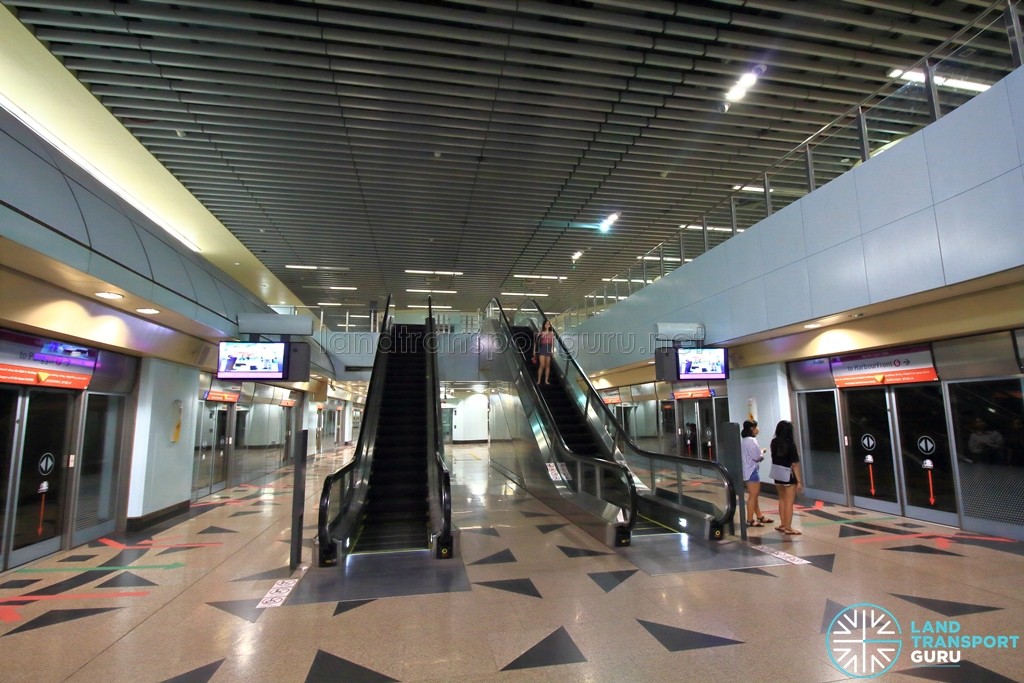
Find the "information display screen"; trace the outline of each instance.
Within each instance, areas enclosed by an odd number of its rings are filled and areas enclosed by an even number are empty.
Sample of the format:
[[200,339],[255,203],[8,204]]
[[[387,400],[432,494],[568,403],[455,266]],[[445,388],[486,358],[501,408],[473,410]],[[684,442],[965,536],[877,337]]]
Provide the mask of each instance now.
[[715,380],[726,379],[728,375],[727,350],[723,348],[702,348],[698,349],[686,348],[677,348],[678,379],[683,380],[701,379],[706,380]]
[[285,379],[287,375],[288,344],[284,342],[220,342],[219,347],[217,377],[221,379]]

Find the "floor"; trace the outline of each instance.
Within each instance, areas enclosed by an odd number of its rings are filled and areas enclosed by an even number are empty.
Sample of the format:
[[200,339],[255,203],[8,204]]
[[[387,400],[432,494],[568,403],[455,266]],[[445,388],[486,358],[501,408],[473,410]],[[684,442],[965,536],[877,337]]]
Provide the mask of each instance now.
[[[783,536],[768,525],[745,541],[734,539],[712,545],[672,534],[635,538],[632,547],[616,550],[601,545],[488,467],[486,444],[453,448],[455,514],[461,533],[461,558],[437,562],[417,553],[352,557],[342,568],[289,570],[292,473],[284,469],[263,486],[242,486],[198,502],[189,515],[142,534],[115,536],[0,574],[0,681],[13,682],[320,682],[435,681],[439,682],[834,681],[879,674],[879,681],[1024,681],[1024,543],[979,536],[916,521],[807,501],[796,517],[802,536]],[[350,455],[344,450],[310,462],[303,535],[312,538],[320,479]],[[775,502],[767,498],[761,507],[774,517]],[[313,562],[308,544],[302,562]]]

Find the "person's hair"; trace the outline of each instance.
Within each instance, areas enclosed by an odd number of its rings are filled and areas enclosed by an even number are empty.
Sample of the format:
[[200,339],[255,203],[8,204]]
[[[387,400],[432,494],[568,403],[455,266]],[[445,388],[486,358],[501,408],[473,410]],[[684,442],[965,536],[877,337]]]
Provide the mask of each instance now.
[[547,327],[552,327],[553,330],[553,327],[549,320],[545,320],[542,325],[542,330],[546,328]]
[[742,426],[741,437],[746,437],[753,436],[753,429],[758,426],[757,421],[749,420],[748,421],[744,421]]
[[774,437],[771,443],[771,449],[773,456],[777,454],[785,456],[796,452],[796,446],[794,438],[794,432],[792,423],[783,419],[777,424]]

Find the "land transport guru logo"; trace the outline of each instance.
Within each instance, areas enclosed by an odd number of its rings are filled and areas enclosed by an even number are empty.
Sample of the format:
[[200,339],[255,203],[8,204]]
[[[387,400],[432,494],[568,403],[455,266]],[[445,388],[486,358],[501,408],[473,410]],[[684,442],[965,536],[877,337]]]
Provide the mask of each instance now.
[[[897,618],[885,608],[869,603],[862,603],[845,608],[834,617],[826,635],[826,648],[834,665],[845,674],[857,678],[874,678],[887,672],[895,665],[903,649],[903,631]],[[958,620],[929,620],[921,622],[910,621],[911,662],[917,666],[956,667],[961,662],[963,649],[977,650],[1018,649],[1020,635],[995,635],[965,634]]]

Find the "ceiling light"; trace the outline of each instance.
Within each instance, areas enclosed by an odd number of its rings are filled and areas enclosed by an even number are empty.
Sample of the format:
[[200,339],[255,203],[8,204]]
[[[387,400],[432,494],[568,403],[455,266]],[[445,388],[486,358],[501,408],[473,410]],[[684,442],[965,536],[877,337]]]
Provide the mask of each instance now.
[[536,297],[546,297],[550,295],[546,293],[513,292],[502,292],[501,295],[504,296],[513,296]]
[[681,259],[678,257],[665,257],[650,255],[645,256],[638,256],[637,260],[657,261],[676,262],[680,262]]
[[653,284],[656,280],[633,279],[619,278],[602,278],[602,281],[606,282],[627,283]]
[[823,326],[822,325],[821,323],[810,323],[803,325],[804,329],[817,329]]
[[344,305],[340,303],[328,302],[319,302],[315,305],[322,307],[326,307],[341,306]]
[[[987,84],[980,83],[963,79],[949,78],[936,75],[932,75],[936,86],[957,90],[965,90],[979,93],[987,91],[991,86]],[[920,71],[905,71],[897,69],[892,69],[887,75],[891,78],[897,78],[906,82],[925,83],[925,74]]]
[[357,290],[357,287],[353,286],[331,286],[327,289],[334,290],[353,291]]
[[620,212],[614,212],[601,221],[598,227],[599,231],[603,233],[607,233],[610,229],[613,224],[620,218],[621,214]]
[[[426,309],[429,307],[426,305],[410,305],[406,307],[409,309]],[[435,309],[443,309],[450,310],[453,306],[445,305],[433,305],[432,308]]]
[[366,319],[370,318],[370,315],[364,315],[358,314],[360,315],[354,314],[352,314],[348,317],[353,318],[357,318]]
[[435,275],[439,275],[456,276],[463,275],[463,272],[459,271],[440,271],[422,270],[406,269],[404,273],[412,274]]
[[597,294],[589,294],[584,296],[586,298],[599,299],[606,299],[625,300],[628,296],[612,296]]
[[584,252],[580,250],[573,253],[571,257],[572,261],[575,261],[582,257],[583,253]]
[[285,265],[285,269],[292,269],[313,270],[317,270],[317,266],[305,265]]
[[442,290],[420,289],[406,289],[406,292],[411,293],[441,294],[457,294],[457,290]]
[[[757,186],[747,185],[745,186],[735,185],[731,188],[735,191],[739,191],[757,193],[764,193],[764,186]],[[776,190],[772,189],[769,191],[773,192]]]
[[115,300],[123,299],[124,295],[116,292],[106,291],[101,292],[96,292],[94,295],[102,299]]
[[155,315],[160,313],[159,309],[149,308],[138,308],[135,312],[146,315]]

